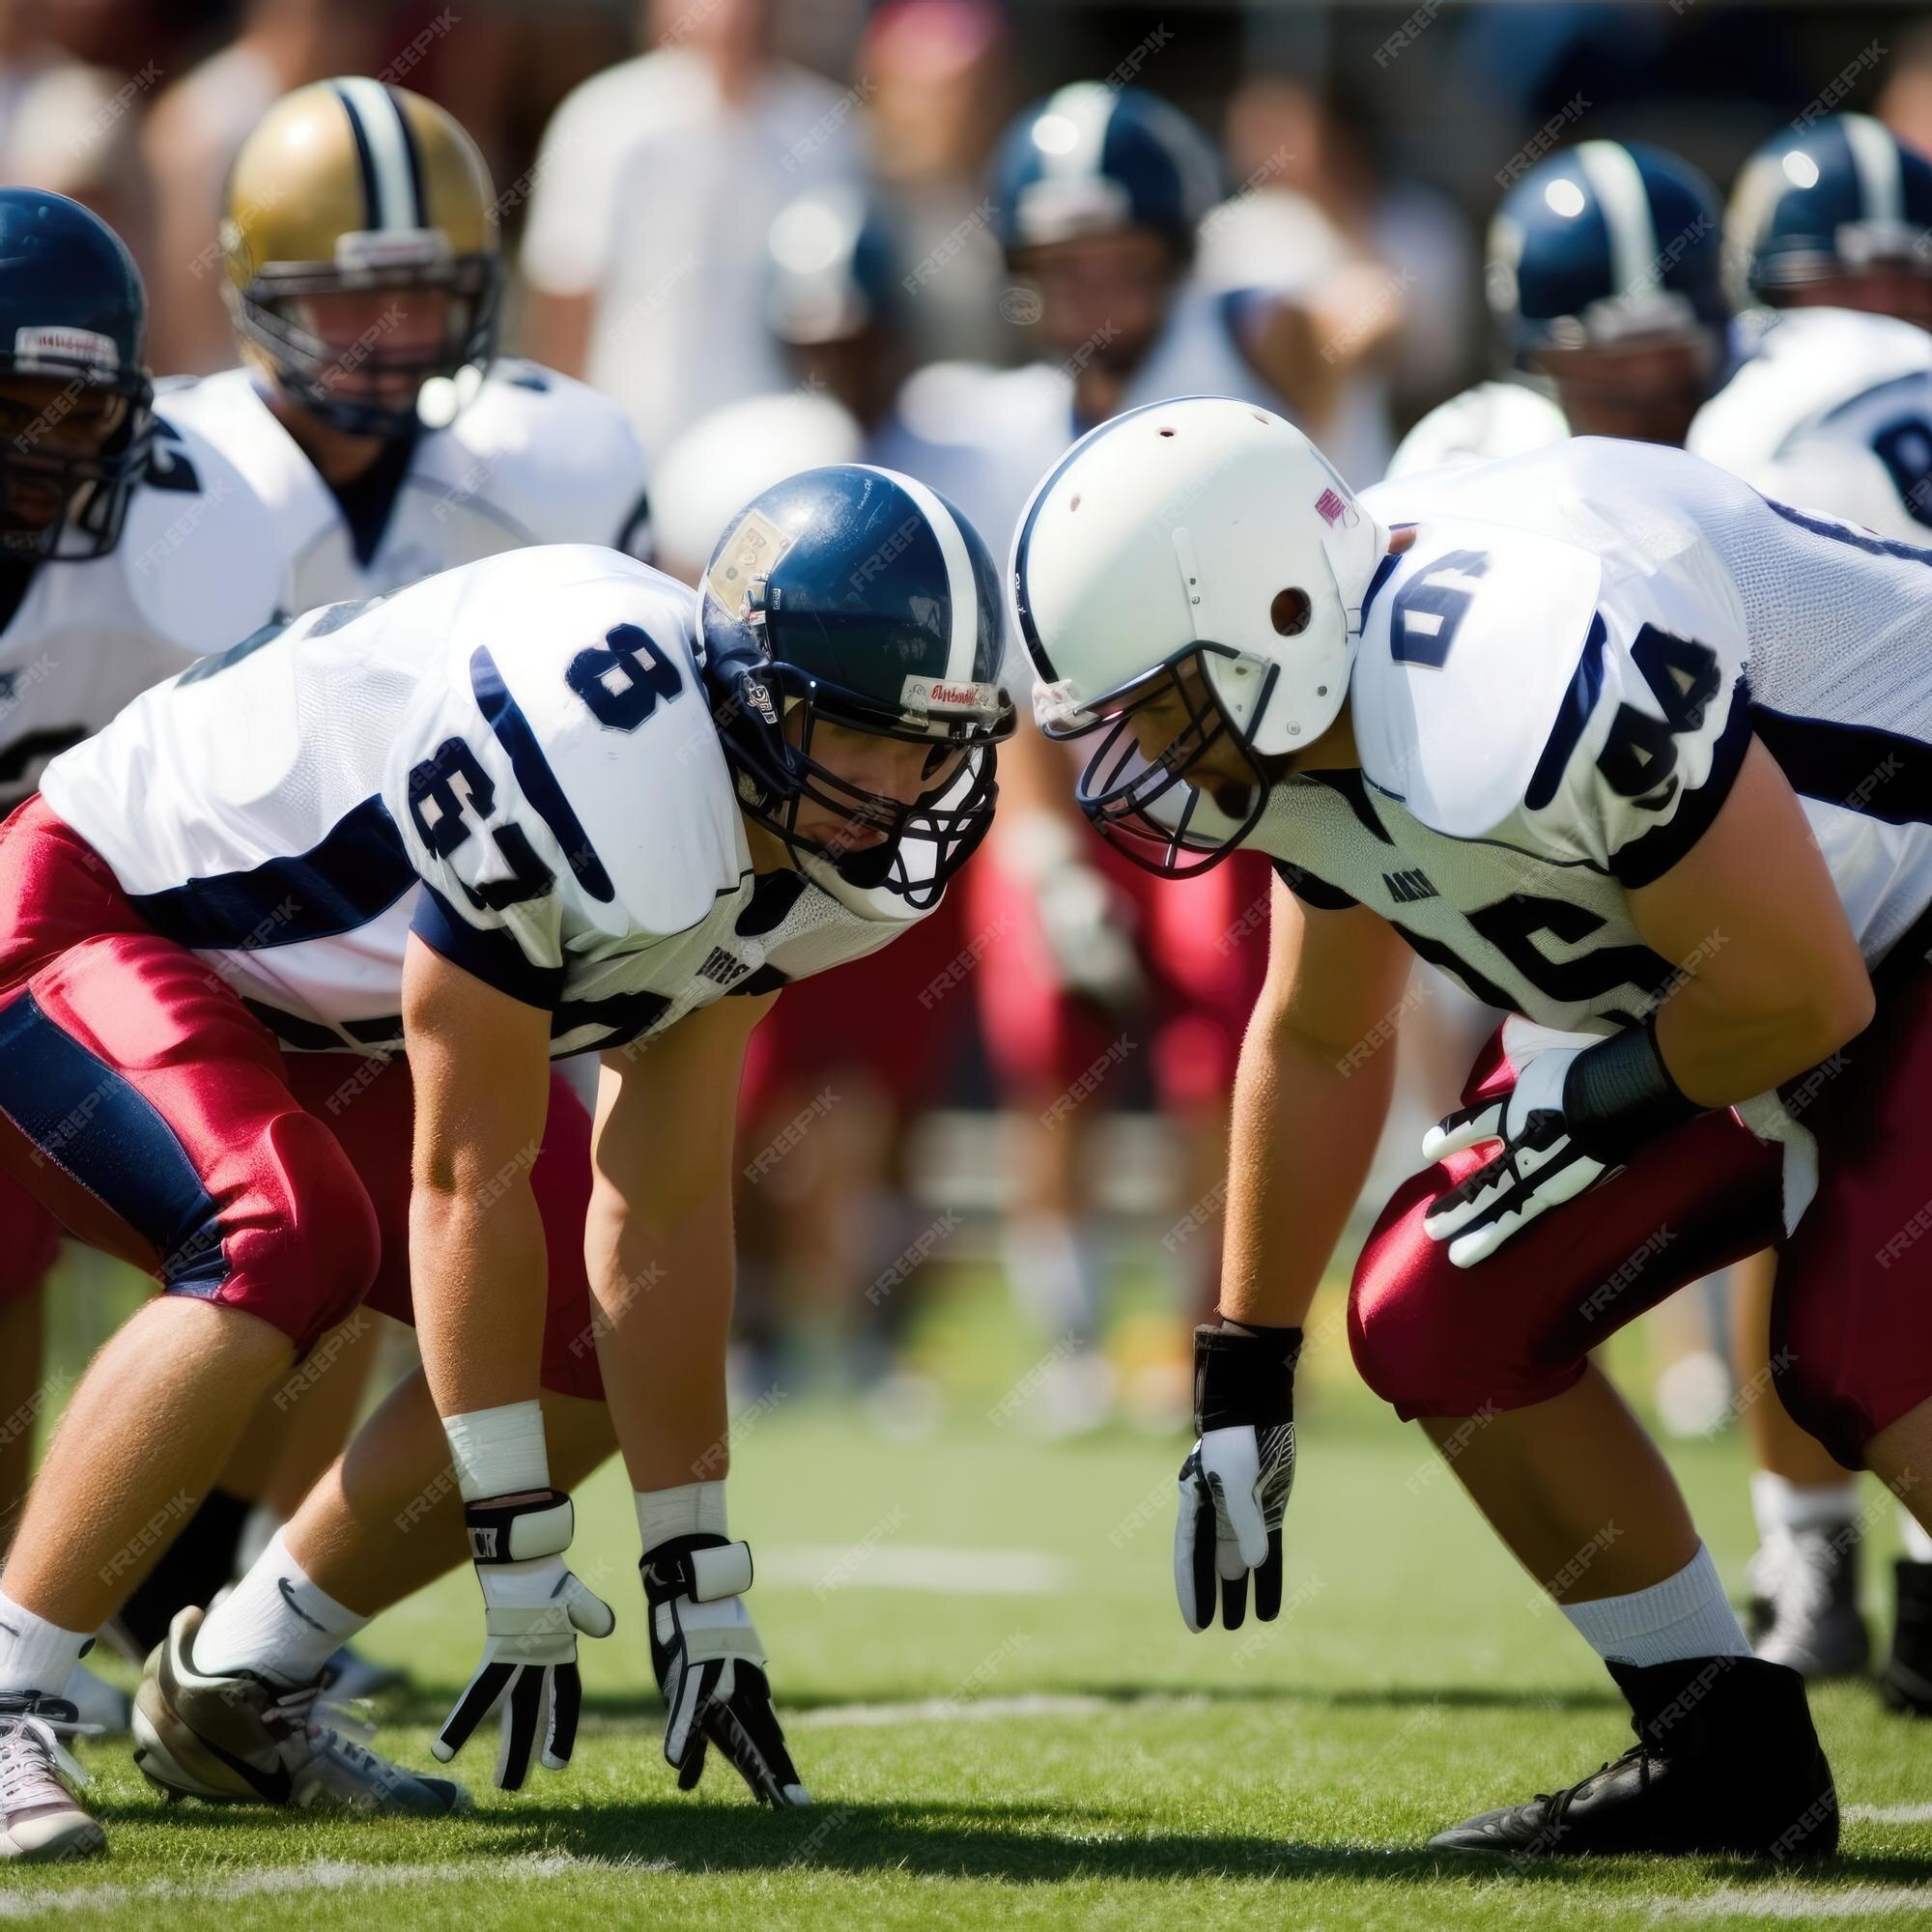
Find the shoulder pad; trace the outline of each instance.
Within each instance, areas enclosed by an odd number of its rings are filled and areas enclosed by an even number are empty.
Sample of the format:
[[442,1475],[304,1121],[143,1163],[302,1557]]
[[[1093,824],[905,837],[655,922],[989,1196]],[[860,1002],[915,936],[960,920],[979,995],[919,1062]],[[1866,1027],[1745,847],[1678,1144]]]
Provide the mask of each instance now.
[[165,419],[155,475],[133,493],[126,528],[117,551],[132,602],[146,622],[172,645],[196,654],[226,648],[289,608],[288,576],[274,519],[231,462],[196,430]]
[[622,407],[581,382],[528,361],[505,357],[494,364],[478,393],[435,442],[449,444],[447,482],[498,507],[537,542],[590,542],[613,546],[645,491],[648,466],[640,440]]
[[1350,685],[1351,720],[1365,779],[1433,829],[1455,838],[1477,838],[1498,827],[1520,804],[1577,667],[1597,608],[1603,574],[1599,558],[1577,544],[1476,520],[1432,519],[1374,589]]

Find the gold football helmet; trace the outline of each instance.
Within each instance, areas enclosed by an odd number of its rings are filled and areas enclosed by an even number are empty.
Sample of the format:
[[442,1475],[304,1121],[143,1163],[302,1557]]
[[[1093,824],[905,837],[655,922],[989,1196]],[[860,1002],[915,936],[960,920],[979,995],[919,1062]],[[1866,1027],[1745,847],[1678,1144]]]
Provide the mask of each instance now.
[[[279,99],[243,142],[229,173],[219,232],[230,306],[245,355],[270,370],[282,389],[321,420],[355,435],[409,435],[419,422],[423,384],[485,367],[493,355],[501,278],[494,187],[483,156],[456,119],[414,92],[363,77],[342,77],[302,87]],[[418,331],[392,329],[399,308],[374,312],[368,326],[346,341],[318,327],[314,298],[349,293],[371,297],[403,292],[446,292],[447,313],[440,340],[423,342]],[[384,341],[390,332],[411,335],[407,345]]]

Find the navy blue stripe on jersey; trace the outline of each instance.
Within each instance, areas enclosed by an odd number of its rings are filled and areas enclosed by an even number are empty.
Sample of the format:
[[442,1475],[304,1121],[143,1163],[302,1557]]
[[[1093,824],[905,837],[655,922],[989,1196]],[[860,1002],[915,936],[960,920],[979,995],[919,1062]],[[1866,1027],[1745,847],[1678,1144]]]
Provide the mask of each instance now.
[[593,898],[606,904],[615,897],[614,886],[556,779],[526,718],[507,689],[488,648],[478,646],[470,661],[471,687],[481,713],[507,753],[522,793],[544,819],[580,886]]
[[1577,666],[1561,703],[1549,735],[1525,792],[1525,807],[1538,811],[1549,805],[1597,704],[1602,689],[1606,627],[1600,613],[1594,615]]
[[228,1276],[218,1208],[165,1117],[124,1075],[55,1024],[29,993],[0,1013],[0,1109],[44,1158],[86,1189],[155,1249],[167,1292],[212,1297]]
[[295,1050],[303,1052],[345,1051],[345,1041],[333,1029],[263,1001],[244,996],[242,1003],[246,1009],[276,1037],[278,1042]]
[[562,989],[565,969],[541,967],[530,960],[510,931],[499,927],[480,928],[467,921],[427,882],[412,919],[411,931],[447,961],[525,1005],[554,1009]]
[[1753,709],[1752,725],[1797,793],[1892,824],[1932,823],[1932,745],[1879,728],[1796,716],[1758,706]]
[[252,951],[285,946],[354,930],[384,913],[417,882],[398,830],[380,797],[371,796],[343,816],[321,842],[303,854],[265,861],[252,868],[189,880],[181,886],[146,895],[128,895],[130,904],[155,930],[189,949]]
[[606,1029],[601,1038],[572,1052],[596,1051],[624,1044],[649,1032],[672,1003],[665,996],[645,989],[594,999],[559,1002],[554,1009],[551,1030],[552,1039],[560,1038],[586,1025]]
[[1313,908],[1328,911],[1348,910],[1359,904],[1353,896],[1321,880],[1298,866],[1279,859],[1271,861],[1274,872],[1298,899]]
[[1871,555],[1887,555],[1905,561],[1932,565],[1932,550],[1879,536],[1859,526],[1838,524],[1815,517],[1767,497],[1764,501],[1780,518],[1813,534],[1848,545]]
[[1626,843],[1609,857],[1609,871],[1627,891],[1648,886],[1675,867],[1704,835],[1726,799],[1744,760],[1752,733],[1752,711],[1747,680],[1741,674],[1731,693],[1729,714],[1712,750],[1710,774],[1703,783],[1691,788],[1678,787],[1675,813],[1659,827]]
[[1362,602],[1360,616],[1360,634],[1366,634],[1370,610],[1377,596],[1395,571],[1400,560],[1399,554],[1391,551],[1383,556],[1378,564]]
[[1348,802],[1358,823],[1381,843],[1393,844],[1392,837],[1382,825],[1369,797],[1364,774],[1355,770],[1337,769],[1297,775],[1302,781],[1322,786],[1335,792]]

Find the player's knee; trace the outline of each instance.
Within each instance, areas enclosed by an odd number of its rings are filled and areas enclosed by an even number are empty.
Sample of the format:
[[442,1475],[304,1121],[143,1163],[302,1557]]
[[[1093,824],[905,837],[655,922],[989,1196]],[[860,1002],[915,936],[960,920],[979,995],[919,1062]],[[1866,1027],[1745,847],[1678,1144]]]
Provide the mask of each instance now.
[[246,1266],[258,1285],[247,1305],[286,1330],[302,1356],[323,1334],[355,1312],[374,1281],[381,1256],[381,1236],[375,1208],[345,1152],[328,1128],[315,1118],[299,1113],[279,1119],[273,1129],[274,1151],[287,1197],[247,1241]]
[[1476,1279],[1450,1264],[1445,1244],[1430,1239],[1422,1229],[1423,1214],[1441,1180],[1439,1169],[1413,1176],[1391,1199],[1365,1243],[1350,1285],[1350,1334],[1354,1362],[1366,1384],[1405,1417],[1469,1415],[1538,1399],[1555,1391],[1535,1337],[1519,1331],[1509,1313],[1521,1302],[1508,1293],[1479,1294]]

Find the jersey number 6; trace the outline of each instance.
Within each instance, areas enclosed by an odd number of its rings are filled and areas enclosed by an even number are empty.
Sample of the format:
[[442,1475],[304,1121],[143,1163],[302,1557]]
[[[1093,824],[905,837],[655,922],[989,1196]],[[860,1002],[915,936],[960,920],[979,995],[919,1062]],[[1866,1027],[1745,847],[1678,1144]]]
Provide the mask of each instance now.
[[[412,768],[408,785],[409,810],[417,834],[432,851],[447,859],[473,836],[466,813],[480,821],[490,819],[496,805],[496,786],[463,738],[445,738],[433,756]],[[553,876],[520,827],[512,823],[491,828],[492,840],[511,869],[509,878],[473,885],[464,881],[464,892],[475,906],[498,911],[542,895],[552,888]]]

